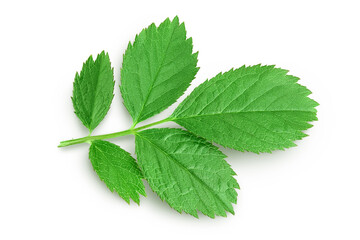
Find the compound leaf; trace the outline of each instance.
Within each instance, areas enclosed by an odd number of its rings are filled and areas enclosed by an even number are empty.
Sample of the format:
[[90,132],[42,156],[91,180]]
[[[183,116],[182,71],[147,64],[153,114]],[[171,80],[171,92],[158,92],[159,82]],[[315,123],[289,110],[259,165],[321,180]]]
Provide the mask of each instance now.
[[177,108],[171,116],[173,120],[195,134],[222,145],[242,151],[261,152],[270,152],[274,150],[287,148],[295,146],[294,141],[300,139],[307,135],[302,132],[312,126],[309,122],[317,120],[315,108],[318,104],[307,96],[311,93],[306,87],[297,84],[299,78],[287,75],[288,71],[272,66],[265,66],[258,65],[249,67],[244,66],[238,69],[219,74],[213,78],[206,81],[195,89]]
[[226,216],[226,211],[234,213],[232,203],[236,203],[237,195],[235,188],[240,188],[233,176],[235,173],[224,159],[226,156],[210,143],[186,131],[178,129],[163,128],[159,129],[150,129],[136,133],[136,152],[139,164],[151,188],[158,194],[161,199],[166,201],[170,206],[179,212],[183,211],[197,217],[197,210],[214,219],[215,215]]
[[137,35],[133,44],[129,43],[128,47],[123,57],[123,62],[121,70],[121,84],[120,89],[126,107],[133,119],[134,125],[160,112],[168,107],[176,101],[184,92],[194,78],[198,70],[197,66],[197,53],[193,54],[192,51],[193,47],[191,38],[186,39],[186,33],[184,23],[179,24],[179,20],[177,16],[171,21],[167,19],[157,27],[153,23]]
[[75,113],[86,127],[89,129],[90,133],[94,130],[103,119],[109,110],[113,97],[114,81],[113,72],[108,54],[103,51],[103,52],[98,55],[95,61],[93,59],[91,55],[84,64],[80,74],[76,73],[73,89],[73,95],[72,100],[75,111]]
[[107,186],[112,192],[116,191],[125,201],[129,203],[131,198],[135,202],[139,204],[139,193],[146,197],[144,185],[142,181],[143,175],[134,158],[132,158],[130,154],[116,145],[106,141],[96,140],[91,143],[89,153],[89,157],[95,171],[103,182],[104,181]]

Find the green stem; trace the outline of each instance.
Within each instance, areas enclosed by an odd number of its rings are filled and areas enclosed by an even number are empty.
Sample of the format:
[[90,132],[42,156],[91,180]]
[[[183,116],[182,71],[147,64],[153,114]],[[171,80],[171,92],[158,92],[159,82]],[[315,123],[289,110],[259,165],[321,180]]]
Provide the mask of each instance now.
[[86,143],[91,143],[91,141],[105,139],[114,138],[127,135],[134,134],[137,132],[150,127],[163,123],[168,122],[174,120],[170,118],[167,118],[162,120],[152,123],[136,128],[131,128],[127,130],[108,134],[99,135],[91,136],[63,141],[62,140],[58,146],[59,147],[64,147],[68,146],[88,142]]

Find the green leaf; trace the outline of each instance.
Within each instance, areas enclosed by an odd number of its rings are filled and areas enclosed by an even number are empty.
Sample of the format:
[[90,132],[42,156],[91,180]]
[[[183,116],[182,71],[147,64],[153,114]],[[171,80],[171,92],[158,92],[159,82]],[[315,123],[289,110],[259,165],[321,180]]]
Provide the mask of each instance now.
[[132,158],[130,154],[116,145],[106,141],[96,140],[91,143],[89,153],[89,157],[95,171],[103,182],[104,181],[107,186],[112,192],[116,191],[125,201],[129,203],[131,198],[135,202],[139,204],[139,193],[146,197],[145,189],[142,181],[143,175],[134,158]]
[[319,104],[307,97],[311,92],[307,88],[298,84],[299,78],[287,75],[288,71],[272,66],[263,66],[258,65],[249,67],[244,66],[238,69],[219,74],[213,78],[206,81],[194,90],[177,108],[172,115],[173,120],[195,134],[222,145],[242,151],[261,152],[270,152],[277,149],[282,149],[296,146],[293,141],[301,139],[307,135],[302,132],[312,126],[309,122],[317,120],[315,107]]
[[109,110],[113,97],[114,81],[113,72],[108,54],[103,51],[103,52],[99,54],[94,63],[94,61],[91,55],[84,64],[80,74],[76,73],[73,89],[73,95],[72,100],[75,111],[75,113],[86,127],[89,129],[90,133],[94,130],[103,119]]
[[157,28],[154,23],[137,35],[133,44],[129,43],[128,47],[124,55],[121,73],[121,84],[120,89],[126,107],[133,119],[134,125],[162,111],[174,103],[184,92],[194,78],[198,70],[197,66],[197,53],[192,54],[192,38],[186,38],[186,33],[184,23],[180,24],[177,16],[171,22],[168,18]]
[[136,152],[139,164],[151,188],[158,194],[161,199],[166,201],[170,206],[179,212],[183,211],[197,217],[197,210],[208,216],[213,218],[215,215],[226,216],[226,211],[234,213],[232,203],[236,203],[237,195],[235,188],[240,188],[233,176],[235,174],[228,164],[224,159],[226,156],[222,153],[216,147],[202,139],[188,132],[178,129],[160,128],[162,129],[150,129],[136,133]]

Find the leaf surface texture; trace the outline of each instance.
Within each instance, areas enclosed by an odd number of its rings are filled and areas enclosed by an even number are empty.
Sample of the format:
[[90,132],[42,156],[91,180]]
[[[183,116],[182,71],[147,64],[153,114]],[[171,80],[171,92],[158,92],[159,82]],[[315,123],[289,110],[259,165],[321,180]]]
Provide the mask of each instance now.
[[198,70],[197,66],[197,53],[192,53],[193,46],[191,38],[186,39],[186,32],[184,24],[179,24],[179,19],[176,17],[171,21],[167,19],[157,27],[153,24],[143,30],[137,35],[133,44],[129,43],[128,47],[124,55],[121,73],[121,84],[120,89],[126,107],[133,119],[134,125],[160,112],[168,107],[176,101],[184,92],[194,78]]
[[184,130],[167,128],[151,129],[140,132],[136,134],[136,151],[139,164],[151,188],[158,194],[161,199],[166,201],[170,206],[179,212],[183,211],[197,217],[197,210],[208,216],[213,218],[215,215],[226,216],[226,211],[234,213],[232,203],[236,203],[237,195],[235,188],[240,188],[233,176],[235,174],[228,164],[224,159],[226,156],[210,143]]
[[103,182],[104,181],[107,186],[112,192],[116,191],[125,201],[129,203],[131,198],[135,202],[139,204],[140,199],[139,194],[146,196],[145,189],[142,181],[143,175],[134,158],[132,158],[130,154],[116,145],[106,141],[96,140],[91,143],[89,154],[89,157],[95,171]]
[[181,125],[193,133],[213,142],[241,151],[262,152],[270,152],[274,150],[287,148],[295,146],[294,141],[302,138],[307,135],[302,132],[312,126],[309,122],[317,120],[315,108],[318,104],[307,96],[312,93],[305,87],[297,83],[299,78],[289,75],[288,71],[272,66],[257,66],[243,67],[220,74],[198,86],[175,110],[171,117],[175,122]]
[[104,118],[110,107],[113,97],[114,81],[113,72],[108,54],[104,52],[98,55],[95,61],[93,59],[91,55],[84,64],[80,74],[76,73],[73,89],[73,95],[72,100],[75,111],[75,113],[86,127],[92,132]]

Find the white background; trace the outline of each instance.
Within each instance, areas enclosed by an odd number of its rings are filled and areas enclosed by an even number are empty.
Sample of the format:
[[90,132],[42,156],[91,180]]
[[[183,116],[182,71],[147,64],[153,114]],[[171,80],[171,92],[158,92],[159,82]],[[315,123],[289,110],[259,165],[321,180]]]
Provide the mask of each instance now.
[[[194,1],[0,1],[0,122],[0,239],[253,239],[360,239],[360,194],[359,122],[360,8],[355,1]],[[84,144],[61,149],[57,148],[59,141],[87,135],[87,131],[73,113],[71,99],[73,78],[90,54],[96,54],[103,50],[108,51],[115,71],[116,89],[112,106],[107,116],[93,134],[102,134],[127,129],[131,124],[131,119],[123,105],[118,87],[122,55],[128,43],[143,28],[154,22],[158,24],[168,17],[172,18],[176,15],[185,22],[189,36],[193,37],[194,49],[199,52],[200,71],[186,94],[203,81],[223,71],[246,64],[274,64],[301,78],[301,83],[313,91],[312,98],[319,102],[318,113],[319,121],[307,132],[310,136],[299,142],[296,148],[259,155],[222,149],[228,156],[227,160],[238,174],[237,179],[241,187],[234,215],[210,219],[201,215],[199,219],[176,212],[158,198],[146,184],[147,198],[141,197],[141,205],[127,204],[115,193],[111,193],[95,174],[87,157],[88,145]],[[134,154],[134,137],[128,136],[112,141]],[[146,123],[169,116],[175,105]]]

